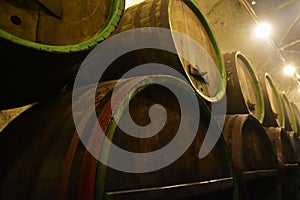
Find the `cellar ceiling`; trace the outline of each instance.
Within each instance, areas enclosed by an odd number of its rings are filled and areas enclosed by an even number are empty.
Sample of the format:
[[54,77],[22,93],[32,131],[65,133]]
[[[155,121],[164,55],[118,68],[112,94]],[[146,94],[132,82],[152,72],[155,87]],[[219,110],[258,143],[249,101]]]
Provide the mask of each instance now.
[[298,72],[300,72],[300,16],[300,0],[246,0],[248,4],[251,8],[255,15],[258,22],[268,22],[272,27],[271,37],[275,45],[280,53],[284,59],[287,64],[292,64],[298,68]]

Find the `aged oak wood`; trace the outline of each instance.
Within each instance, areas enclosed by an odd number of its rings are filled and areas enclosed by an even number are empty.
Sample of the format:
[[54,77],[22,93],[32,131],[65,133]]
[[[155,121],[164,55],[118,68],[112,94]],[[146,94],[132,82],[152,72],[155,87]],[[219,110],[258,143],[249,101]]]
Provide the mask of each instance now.
[[268,137],[264,129],[258,120],[254,116],[247,114],[242,115],[228,115],[225,122],[222,133],[231,150],[235,173],[236,180],[238,184],[239,198],[242,199],[281,199],[280,180],[278,170],[278,164],[276,159],[276,155],[271,142]]
[[265,111],[264,110],[264,102],[261,89],[259,85],[257,77],[250,63],[245,56],[241,52],[237,51],[238,52],[228,53],[224,55],[227,79],[226,95],[227,97],[227,114],[251,114],[255,116],[261,123],[263,119]]
[[48,97],[58,92],[67,84],[72,82],[80,65],[91,49],[111,35],[120,20],[124,7],[124,0],[92,0],[84,1],[80,0],[70,1],[42,1],[32,0],[20,1],[22,0],[8,1],[5,0],[0,2],[0,49],[1,53],[0,84],[0,109],[15,107],[28,104]]
[[286,131],[291,131],[296,133],[297,131],[297,126],[295,116],[293,112],[291,104],[289,100],[283,91],[279,94],[281,95],[281,99],[283,106],[285,118],[285,127],[284,127]]
[[265,114],[263,122],[263,125],[267,127],[279,127],[284,128],[285,123],[284,112],[282,102],[280,96],[276,87],[275,86],[271,77],[268,73],[258,73],[258,76],[264,100],[264,104]]
[[[137,28],[153,27],[166,28],[172,31],[168,38],[153,38],[165,44],[174,47],[177,53],[176,55],[169,52],[157,49],[140,49],[129,53],[123,56],[112,65],[112,69],[107,72],[103,80],[119,78],[123,73],[138,65],[146,63],[159,63],[164,64],[173,68],[185,75],[197,92],[206,100],[212,102],[218,101],[224,96],[225,90],[225,73],[223,59],[212,31],[209,25],[197,4],[192,0],[148,0],[131,7],[126,10],[118,27],[116,33],[118,33]],[[189,37],[199,44],[201,48],[205,50],[209,57],[198,51],[193,46],[188,43],[184,43],[174,36],[174,31],[179,32]],[[186,52],[190,57],[189,61],[183,58],[181,52]],[[134,43],[135,38],[128,38],[128,42]],[[208,59],[211,59],[214,66],[208,65]]]
[[297,160],[295,152],[292,143],[291,139],[287,132],[282,128],[278,127],[270,127],[265,129],[272,143],[277,156],[277,161],[278,161],[281,179],[282,185],[283,199],[297,199],[298,187],[297,181],[299,177],[298,176],[298,171],[299,165],[297,164]]
[[[90,119],[92,109],[96,110],[99,124],[113,143],[126,150],[136,152],[150,152],[162,148],[171,141],[176,134],[181,118],[185,118],[182,123],[185,134],[191,134],[191,126],[199,123],[196,136],[191,145],[183,155],[169,166],[150,173],[129,173],[118,171],[103,165],[89,153],[82,143],[74,126],[71,105],[71,92],[65,92],[60,96],[32,107],[11,123],[0,136],[0,157],[3,164],[0,168],[0,199],[30,198],[45,199],[104,199],[108,198],[123,199],[166,199],[198,198],[215,199],[224,198],[233,199],[235,185],[232,174],[232,160],[226,144],[222,136],[218,140],[217,144],[207,156],[201,159],[198,156],[204,137],[207,133],[208,125],[211,116],[208,107],[199,97],[199,108],[201,112],[201,119],[196,119],[189,112],[183,116],[181,113],[178,101],[172,92],[164,87],[164,83],[173,84],[180,91],[187,95],[192,95],[186,91],[187,84],[179,79],[168,76],[151,76],[123,80],[112,94],[116,81],[104,82],[99,84],[95,98],[95,107],[82,111],[82,120],[80,124],[86,128]],[[150,107],[155,104],[163,105],[167,114],[167,121],[159,133],[149,138],[142,139],[130,136],[121,130],[113,119],[112,114],[128,106],[133,120],[136,124],[144,126],[150,123],[148,114]],[[98,134],[93,131],[86,137],[90,138],[89,142],[95,144],[96,151],[110,159],[109,147],[105,149],[101,141],[91,139]],[[87,97],[89,87],[78,89],[81,94],[78,104]],[[116,98],[116,102],[120,102],[115,109],[111,108],[111,98]],[[128,97],[132,87],[139,88],[132,96]],[[149,83],[155,78],[162,86]],[[129,97],[130,102],[127,106],[122,102]],[[139,165],[145,165],[149,162],[145,160]],[[162,120],[160,114],[156,120]],[[213,117],[212,122],[218,127]],[[216,127],[215,131],[222,131]]]

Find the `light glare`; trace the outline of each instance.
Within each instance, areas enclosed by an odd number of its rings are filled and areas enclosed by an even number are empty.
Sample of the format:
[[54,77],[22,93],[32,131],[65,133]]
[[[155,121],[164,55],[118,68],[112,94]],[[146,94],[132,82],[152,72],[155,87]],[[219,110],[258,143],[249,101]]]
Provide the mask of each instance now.
[[268,38],[270,36],[272,27],[269,23],[261,23],[259,24],[258,24],[255,30],[256,35],[260,38]]
[[284,69],[285,70],[283,70],[285,74],[290,76],[294,75],[295,71],[295,67],[291,65],[287,65]]
[[125,9],[126,9],[130,7],[140,3],[146,0],[126,0],[125,3]]

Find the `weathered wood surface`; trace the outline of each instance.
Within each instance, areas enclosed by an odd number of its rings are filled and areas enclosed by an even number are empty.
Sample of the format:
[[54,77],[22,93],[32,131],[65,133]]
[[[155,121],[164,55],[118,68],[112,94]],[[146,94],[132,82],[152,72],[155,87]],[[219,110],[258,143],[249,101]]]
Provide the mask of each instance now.
[[[6,1],[0,1],[0,50],[1,54],[0,85],[0,109],[4,109],[22,106],[42,100],[59,92],[67,84],[72,84],[80,65],[91,49],[111,35],[120,20],[124,7],[124,0],[94,0],[84,1],[80,0],[72,1],[41,1]],[[61,7],[61,17],[53,15],[59,11],[55,6]]]
[[270,75],[268,74],[258,73],[259,83],[260,81],[260,87],[261,87],[264,100],[264,104],[265,114],[263,122],[263,125],[267,127],[279,127],[284,128],[285,123],[284,112],[282,102],[279,94],[277,89],[276,88]]
[[67,1],[57,1],[53,0],[49,1],[33,1],[0,1],[0,29],[26,40],[43,44],[56,45],[70,45],[80,43],[89,39],[101,30],[106,25],[114,0],[102,0],[104,1],[95,0],[81,1],[83,0]]
[[276,155],[271,142],[268,137],[264,129],[258,120],[251,115],[244,114],[246,115],[228,115],[226,119],[222,134],[224,135],[225,140],[231,149],[236,179],[238,184],[239,198],[242,199],[281,199],[281,194],[278,170],[277,171],[278,166],[276,158]]
[[297,132],[296,132],[299,137],[300,135],[300,112],[298,107],[294,102],[290,102],[292,111],[293,111],[295,118],[297,128]]
[[[211,152],[204,158],[200,159],[198,155],[204,137],[207,133],[210,113],[205,103],[199,98],[199,107],[201,111],[201,119],[196,119],[188,113],[184,116],[181,115],[179,104],[174,94],[164,87],[157,85],[142,85],[152,77],[141,77],[124,81],[111,96],[116,81],[101,83],[97,90],[95,107],[100,125],[107,135],[118,146],[131,152],[150,152],[161,148],[170,142],[176,134],[181,118],[184,118],[182,126],[185,134],[190,134],[192,125],[199,123],[198,131],[196,137],[189,148],[180,158],[170,165],[160,170],[149,173],[125,173],[106,167],[100,163],[85,149],[75,129],[72,114],[71,93],[67,92],[59,97],[37,105],[28,110],[10,124],[0,136],[0,158],[4,164],[0,166],[0,199],[26,198],[49,199],[100,199],[112,197],[119,199],[150,199],[157,198],[161,199],[170,198],[174,199],[191,198],[202,198],[214,199],[224,197],[232,199],[234,187],[232,176],[232,163],[230,155],[222,136]],[[165,108],[167,115],[167,121],[158,134],[149,138],[143,139],[130,136],[125,133],[113,122],[112,114],[128,105],[131,116],[136,124],[144,126],[150,123],[148,113],[150,107],[155,104],[160,104]],[[131,87],[142,84],[138,91],[132,96],[129,105],[118,104],[115,111],[111,109],[111,98],[115,97],[117,102],[123,102]],[[178,90],[186,91],[180,84],[187,84],[174,78],[167,77],[162,79],[161,84],[166,80],[175,85],[179,84]],[[86,127],[91,116],[91,110],[82,110],[83,117],[81,124]],[[102,143],[91,139],[99,133],[90,132],[90,142],[95,143],[100,155],[104,147]],[[80,89],[82,93],[82,101],[86,98],[87,88]],[[109,149],[105,149],[106,155],[109,160]],[[149,162],[146,160],[138,165],[145,165]],[[160,115],[155,121],[163,120]],[[157,127],[149,130],[150,132]]]
[[286,131],[290,131],[297,132],[297,126],[295,116],[292,109],[289,99],[287,97],[283,91],[280,95],[281,95],[281,99],[283,106],[285,118],[285,127],[284,127]]
[[251,114],[255,116],[258,120],[262,122],[264,115],[264,103],[262,94],[260,86],[256,75],[250,63],[247,59],[242,53],[237,51],[238,52],[228,53],[224,55],[226,72],[227,88],[226,86],[227,106],[227,114]]
[[299,195],[298,186],[298,182],[299,176],[298,178],[299,165],[297,164],[297,160],[296,155],[292,143],[292,139],[289,135],[283,128],[277,127],[264,128],[265,129],[273,145],[275,151],[277,155],[277,159],[279,166],[280,173],[282,186],[282,191],[283,199],[297,199],[297,195]]
[[[131,7],[126,10],[118,27],[116,33],[118,33],[137,28],[150,27],[154,27],[165,28],[185,34],[198,43],[206,52],[209,56],[209,58],[200,53],[190,45],[185,43],[181,43],[178,38],[173,39],[172,44],[166,44],[174,47],[178,52],[183,51],[190,55],[190,60],[188,61],[180,56],[172,54],[168,52],[156,49],[142,49],[130,53],[122,57],[118,61],[114,63],[111,71],[108,71],[103,80],[119,78],[125,70],[125,72],[137,65],[148,63],[159,63],[167,65],[177,70],[181,73],[185,75],[197,92],[205,99],[209,101],[217,101],[221,99],[225,92],[225,73],[222,55],[218,47],[212,31],[204,16],[196,4],[190,0],[148,0]],[[215,66],[208,66],[208,59],[212,59]],[[162,42],[170,42],[165,38],[156,38]],[[128,38],[128,42],[133,43],[135,39]],[[171,33],[168,37],[172,38],[175,34]],[[117,71],[115,68],[119,68]]]

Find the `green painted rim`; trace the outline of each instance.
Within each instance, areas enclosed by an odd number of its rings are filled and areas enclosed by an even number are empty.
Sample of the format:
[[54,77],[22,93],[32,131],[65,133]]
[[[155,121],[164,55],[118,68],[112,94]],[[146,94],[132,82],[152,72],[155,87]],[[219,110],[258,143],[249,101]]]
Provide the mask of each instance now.
[[[241,59],[246,66],[251,75],[253,79],[256,90],[258,92],[259,104],[260,102],[259,108],[259,112],[258,116],[255,116],[259,121],[260,122],[262,123],[264,119],[265,112],[264,101],[262,91],[260,87],[258,79],[256,75],[256,74],[251,66],[252,66],[250,62],[246,57],[244,54],[239,51],[235,52],[234,53],[234,59],[236,64],[237,58]],[[251,110],[247,110],[251,113],[253,113],[249,111]]]
[[265,75],[266,80],[267,80],[271,87],[273,92],[275,95],[280,111],[280,113],[277,113],[282,116],[282,118],[279,122],[280,124],[278,125],[282,128],[284,128],[285,124],[285,120],[283,107],[282,102],[276,87],[275,86],[273,81],[271,77],[267,72]]
[[102,30],[99,30],[93,37],[88,40],[81,43],[70,45],[61,46],[55,45],[49,45],[37,43],[23,39],[0,29],[0,38],[4,39],[23,46],[41,51],[49,52],[54,53],[63,53],[78,52],[86,50],[92,48],[106,39],[112,34],[119,22],[123,13],[125,6],[125,1],[123,0],[113,0],[113,1],[109,15],[106,23]]
[[296,106],[295,102],[291,102],[291,106],[293,109],[295,117],[297,128],[297,133],[299,133],[300,131],[300,112],[297,105]]
[[[286,111],[286,112],[288,116],[290,121],[291,127],[294,133],[297,133],[297,126],[294,113],[292,108],[291,105],[291,104],[284,92],[282,92],[282,96],[284,100],[285,101],[286,101],[289,111],[291,115],[291,116],[288,115],[288,111]],[[292,117],[292,119],[289,118]]]
[[[217,66],[221,76],[222,81],[220,82],[224,84],[219,84],[217,92],[215,96],[211,97],[206,96],[202,94],[202,93],[198,91],[198,92],[201,96],[201,97],[210,102],[216,102],[220,100],[224,97],[226,90],[226,74],[224,62],[222,54],[217,42],[216,39],[214,32],[213,32],[211,27],[208,22],[208,21],[201,10],[198,4],[193,0],[184,0],[184,2],[194,13],[199,19],[204,27],[209,37],[212,44],[217,57],[217,62],[218,60]],[[173,0],[169,1],[169,9],[172,2],[172,1]]]

